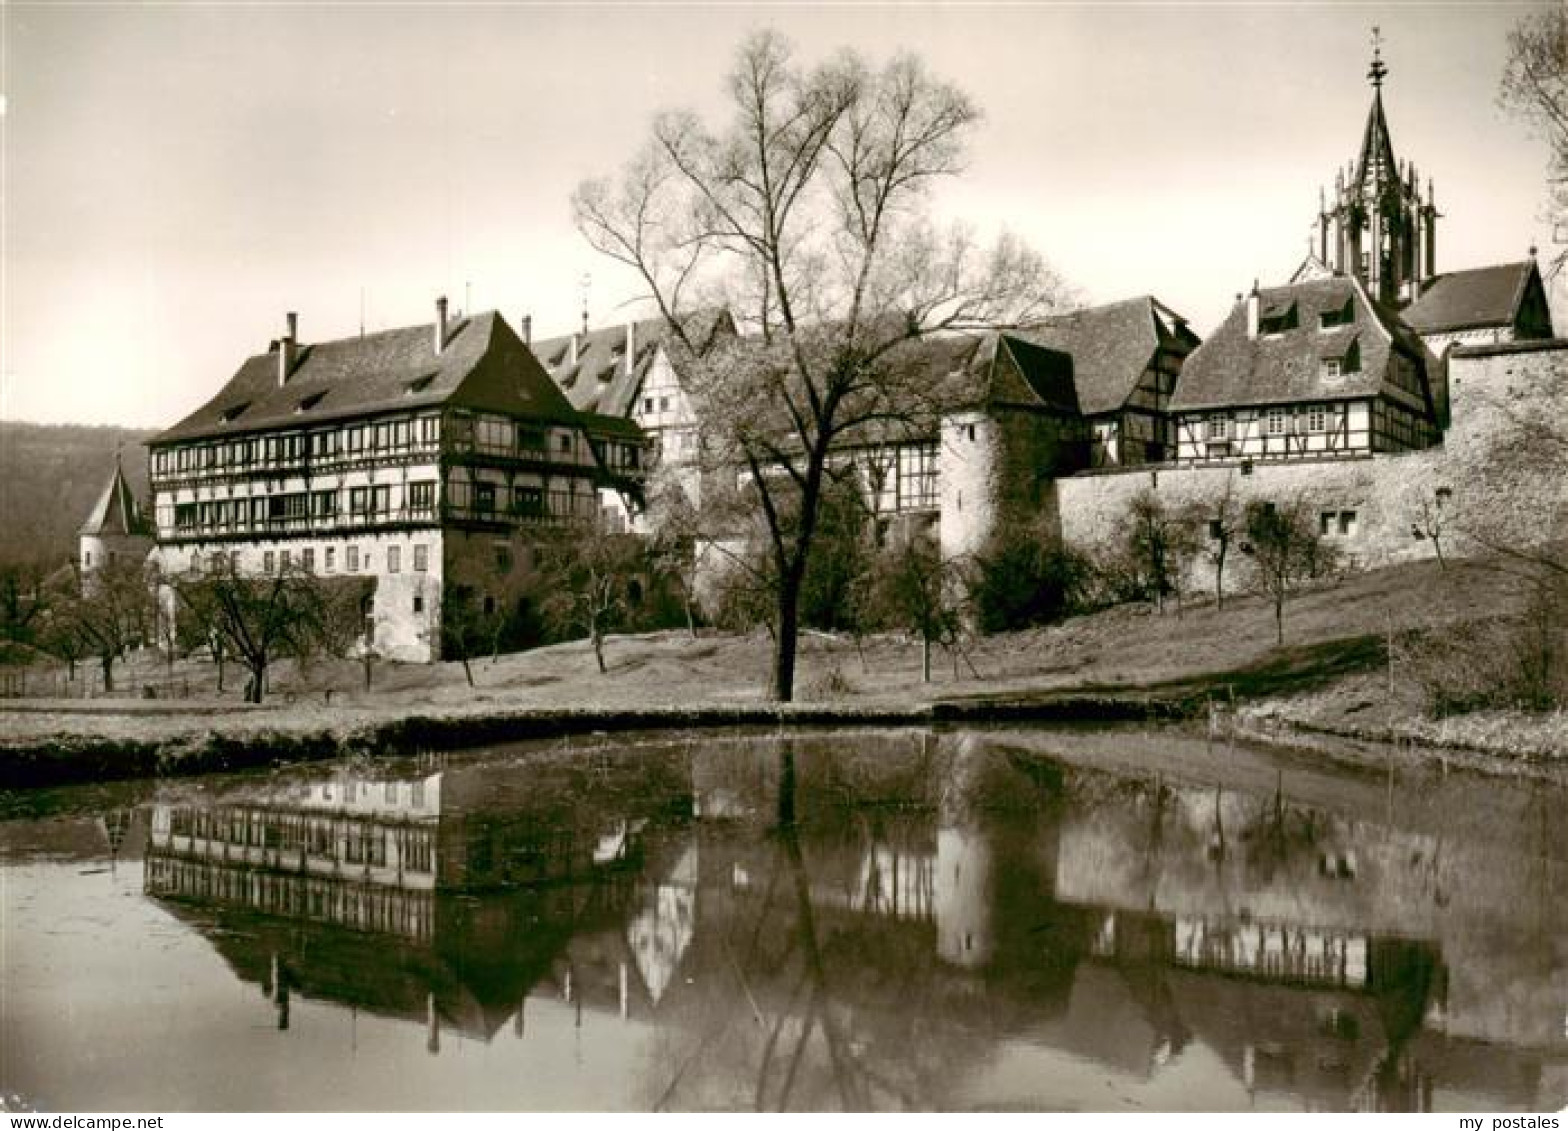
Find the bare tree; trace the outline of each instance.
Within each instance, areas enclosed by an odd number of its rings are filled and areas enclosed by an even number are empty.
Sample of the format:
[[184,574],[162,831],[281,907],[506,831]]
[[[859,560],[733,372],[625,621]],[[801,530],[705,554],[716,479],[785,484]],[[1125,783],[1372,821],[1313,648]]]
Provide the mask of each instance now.
[[1176,595],[1179,603],[1183,577],[1197,549],[1193,518],[1189,512],[1169,510],[1152,490],[1146,489],[1133,496],[1127,506],[1127,552],[1144,593],[1153,600],[1158,610],[1163,612],[1166,596]]
[[502,652],[521,643],[529,635],[524,615],[531,585],[526,571],[519,567],[508,552],[487,567],[466,571],[461,579],[448,579],[439,601],[438,619],[441,629],[441,647],[443,658],[460,660],[468,687],[475,687],[472,658],[488,653],[493,663]]
[[608,672],[604,654],[604,633],[627,614],[632,584],[640,584],[639,575],[648,572],[648,561],[637,536],[611,532],[600,520],[572,525],[541,545],[535,582],[540,594],[540,608],[548,623],[565,634],[581,633],[589,638],[600,674]]
[[[1531,122],[1547,142],[1550,158],[1551,196],[1548,205],[1559,245],[1568,244],[1568,10],[1560,4],[1524,15],[1508,35],[1508,57],[1501,80],[1499,96],[1503,105]],[[1551,260],[1548,273],[1560,272],[1568,258],[1568,245]]]
[[1233,477],[1227,475],[1223,492],[1213,503],[1196,502],[1187,507],[1184,519],[1196,541],[1195,550],[1213,567],[1216,607],[1223,611],[1225,595],[1225,572],[1232,548],[1245,533],[1245,515],[1235,492]]
[[948,648],[957,646],[963,629],[963,616],[952,597],[963,587],[956,560],[944,560],[937,544],[929,535],[921,534],[890,545],[877,560],[869,588],[869,600],[874,621],[910,632],[921,641],[923,682],[931,681],[931,660],[933,643]]
[[10,564],[0,568],[0,641],[17,646],[23,654],[30,653],[45,615],[59,594],[51,592],[43,568],[30,564]]
[[268,669],[276,659],[286,656],[302,661],[321,654],[344,654],[362,639],[365,607],[375,588],[373,579],[343,577],[323,578],[293,567],[265,576],[246,576],[235,570],[226,557],[218,554],[204,570],[166,577],[186,615],[205,628],[215,647],[235,656],[249,672],[245,695],[246,702],[261,703]]
[[113,559],[83,578],[79,594],[65,604],[61,610],[69,630],[99,662],[106,692],[114,690],[113,667],[130,649],[147,641],[151,635],[154,609],[153,598],[148,576],[141,564],[126,558]]
[[1447,569],[1442,545],[1448,531],[1448,518],[1447,493],[1440,490],[1430,495],[1421,492],[1414,500],[1411,509],[1412,513],[1411,534],[1416,541],[1430,541],[1440,569]]
[[675,586],[679,593],[689,635],[696,640],[696,609],[699,560],[696,544],[703,531],[699,510],[682,484],[672,476],[658,477],[650,492],[647,514],[653,526],[653,535],[648,548],[649,565],[659,576]]
[[1274,604],[1278,644],[1284,644],[1283,619],[1286,602],[1311,579],[1320,575],[1332,565],[1333,554],[1322,539],[1304,502],[1299,499],[1284,508],[1265,502],[1250,503],[1246,511],[1246,544],[1243,548],[1253,558],[1255,587]]
[[[913,345],[933,334],[1016,323],[1047,311],[1060,288],[1040,258],[1006,237],[984,251],[963,228],[939,232],[922,205],[932,183],[957,173],[978,111],[962,92],[930,75],[918,59],[902,54],[878,71],[850,51],[813,70],[797,64],[785,39],[764,31],[744,41],[725,87],[732,118],[715,131],[691,113],[668,113],[655,120],[651,144],[616,181],[588,181],[573,197],[577,225],[593,247],[637,272],[687,358],[689,390],[717,465],[745,471],[755,485],[768,530],[776,597],[772,692],[780,701],[793,698],[802,585],[812,553],[830,452],[869,425],[924,417],[930,428],[945,373],[933,373]],[[705,286],[758,328],[760,343],[734,343],[697,357],[683,320],[689,295]]]

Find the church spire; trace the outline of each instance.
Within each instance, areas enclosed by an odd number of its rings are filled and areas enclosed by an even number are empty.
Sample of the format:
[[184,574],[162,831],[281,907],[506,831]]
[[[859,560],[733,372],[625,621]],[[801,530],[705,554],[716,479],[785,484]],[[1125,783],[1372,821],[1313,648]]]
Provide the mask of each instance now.
[[[1354,181],[1368,192],[1396,175],[1395,156],[1381,98],[1381,88],[1388,69],[1381,59],[1381,30],[1375,26],[1372,33],[1373,57],[1367,76],[1374,90],[1373,102],[1369,110]],[[1369,178],[1377,184],[1368,184]]]
[[1320,250],[1335,272],[1358,277],[1374,297],[1390,305],[1406,301],[1416,290],[1422,277],[1432,274],[1435,209],[1420,196],[1420,182],[1412,163],[1401,167],[1395,155],[1382,100],[1382,87],[1390,71],[1380,55],[1383,39],[1380,28],[1372,28],[1371,59],[1366,77],[1373,92],[1357,158],[1337,172],[1333,204],[1319,200]]

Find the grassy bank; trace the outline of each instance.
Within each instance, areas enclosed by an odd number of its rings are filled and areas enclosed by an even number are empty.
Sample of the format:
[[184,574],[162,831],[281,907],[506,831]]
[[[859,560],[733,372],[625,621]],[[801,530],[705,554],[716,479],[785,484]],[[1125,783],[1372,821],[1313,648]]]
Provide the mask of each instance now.
[[1564,720],[1507,714],[1483,724],[1423,719],[1420,690],[1387,669],[1386,633],[1410,627],[1455,633],[1518,607],[1521,598],[1512,579],[1499,571],[1421,563],[1359,575],[1301,596],[1286,611],[1286,645],[1275,647],[1272,609],[1257,598],[1205,599],[1159,614],[1145,606],[1124,606],[1054,626],[977,640],[965,655],[940,659],[933,683],[921,683],[919,646],[891,636],[858,641],[808,633],[803,642],[799,703],[780,708],[762,697],[770,654],[768,637],[670,632],[610,638],[608,674],[599,674],[585,642],[473,661],[471,688],[460,664],[376,666],[368,690],[360,666],[345,662],[276,670],[267,704],[250,709],[238,703],[239,676],[232,670],[221,694],[211,665],[183,661],[172,674],[150,657],[126,668],[119,683],[134,690],[144,680],[191,689],[191,700],[104,699],[0,704],[0,788],[63,780],[203,771],[332,756],[343,751],[392,752],[450,748],[532,736],[615,729],[857,721],[918,723],[999,717],[1078,718],[1172,717],[1217,711],[1265,734],[1287,729],[1460,747],[1523,763],[1565,756]]

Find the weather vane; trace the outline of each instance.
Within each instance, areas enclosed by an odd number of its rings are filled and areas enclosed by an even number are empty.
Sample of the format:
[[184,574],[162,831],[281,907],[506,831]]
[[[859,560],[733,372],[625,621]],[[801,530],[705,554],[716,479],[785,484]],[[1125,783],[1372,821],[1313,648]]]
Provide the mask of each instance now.
[[1380,88],[1384,77],[1387,73],[1387,66],[1381,61],[1380,52],[1382,38],[1379,26],[1374,25],[1372,32],[1372,43],[1374,51],[1373,61],[1369,69],[1368,76],[1375,88]]

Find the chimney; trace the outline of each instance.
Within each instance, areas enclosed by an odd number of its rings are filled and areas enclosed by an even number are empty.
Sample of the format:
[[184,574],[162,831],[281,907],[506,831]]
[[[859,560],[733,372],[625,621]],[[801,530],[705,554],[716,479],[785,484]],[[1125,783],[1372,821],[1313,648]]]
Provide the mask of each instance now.
[[532,343],[532,320],[530,314],[525,314],[521,317],[520,326],[523,340],[525,345],[531,349]]
[[434,352],[438,357],[443,352],[447,337],[448,311],[448,299],[444,296],[436,298],[436,319],[434,327],[434,337],[433,342]]
[[1255,339],[1259,336],[1260,322],[1260,297],[1256,280],[1252,289],[1246,300],[1247,336],[1251,339]]
[[287,327],[285,336],[279,342],[278,356],[279,360],[278,383],[280,387],[286,384],[297,359],[297,312],[288,312],[286,316]]
[[571,336],[570,343],[570,364],[575,365],[578,363],[582,338],[581,334],[575,333]]
[[635,331],[635,322],[627,321],[625,328],[625,374],[630,377],[635,367],[636,336]]

